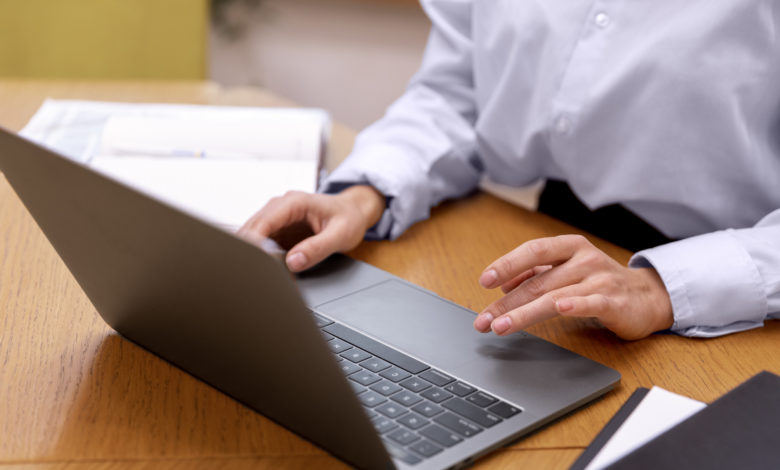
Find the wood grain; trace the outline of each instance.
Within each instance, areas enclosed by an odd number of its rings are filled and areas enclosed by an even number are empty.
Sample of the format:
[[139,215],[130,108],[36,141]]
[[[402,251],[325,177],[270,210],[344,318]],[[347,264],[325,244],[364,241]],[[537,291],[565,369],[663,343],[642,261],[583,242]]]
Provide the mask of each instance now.
[[[0,386],[0,464],[3,468],[80,469],[210,468],[345,468],[344,464],[317,447],[117,335],[106,326],[4,179],[0,181]],[[590,320],[556,319],[529,329],[532,333],[619,370],[623,376],[620,386],[600,400],[553,423],[530,436],[478,462],[477,468],[567,468],[636,387],[657,385],[703,401],[710,401],[762,369],[780,373],[780,322],[770,322],[764,328],[711,340],[683,338],[662,333],[638,342],[624,342]],[[482,192],[463,200],[444,204],[433,210],[431,220],[417,224],[395,242],[365,242],[351,254],[477,311],[500,295],[477,284],[479,273],[489,262],[528,239],[577,231],[548,217],[510,205]],[[287,101],[256,89],[226,89],[198,82],[89,83],[0,81],[0,125],[19,130],[46,96],[63,98],[246,105],[290,105]],[[330,166],[345,156],[355,136],[349,128],[335,126]],[[620,262],[626,262],[630,253],[592,237],[592,241]]]

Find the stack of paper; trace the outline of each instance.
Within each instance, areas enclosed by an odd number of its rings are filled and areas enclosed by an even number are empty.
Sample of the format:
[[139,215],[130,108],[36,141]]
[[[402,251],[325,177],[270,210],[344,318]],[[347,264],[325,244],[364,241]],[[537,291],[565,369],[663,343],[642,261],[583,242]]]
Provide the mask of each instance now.
[[704,408],[706,404],[668,391],[657,386],[649,390],[641,389],[633,395],[632,399],[636,401],[635,407],[627,404],[624,408],[625,412],[630,412],[619,426],[604,436],[609,437],[598,450],[592,446],[592,450],[597,451],[588,463],[584,459],[580,460],[581,464],[571,468],[583,468],[587,470],[599,470],[607,467],[694,414]]
[[778,425],[780,421],[780,376],[765,371],[756,375],[708,405],[655,387],[650,390],[639,388],[599,434],[570,469],[675,469],[726,468],[775,469],[780,461],[780,435]]
[[330,124],[329,116],[321,110],[311,109],[225,107],[182,105],[141,104],[47,100],[20,134],[60,152],[109,176],[206,221],[230,230],[235,230],[272,197],[290,190],[312,191],[316,189]]

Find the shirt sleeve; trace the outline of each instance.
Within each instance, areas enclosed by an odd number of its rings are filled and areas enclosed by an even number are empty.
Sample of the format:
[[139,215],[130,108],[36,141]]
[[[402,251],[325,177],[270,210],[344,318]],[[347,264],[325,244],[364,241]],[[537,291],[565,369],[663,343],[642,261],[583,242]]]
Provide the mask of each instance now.
[[632,257],[629,267],[654,267],[661,277],[670,295],[674,317],[673,331],[686,336],[713,337],[759,327],[769,318],[780,318],[780,208],[766,216],[755,226],[751,228],[721,231],[694,237],[639,252]]
[[412,79],[404,95],[389,108],[384,117],[361,133],[350,156],[326,178],[322,186],[322,192],[333,193],[355,184],[370,184],[388,198],[388,205],[379,223],[368,231],[367,238],[395,238],[415,222],[428,217],[431,208],[445,199],[461,196],[475,189],[483,166],[476,153],[474,123],[476,119],[472,65],[471,0],[424,0],[420,2],[433,23],[421,68]]

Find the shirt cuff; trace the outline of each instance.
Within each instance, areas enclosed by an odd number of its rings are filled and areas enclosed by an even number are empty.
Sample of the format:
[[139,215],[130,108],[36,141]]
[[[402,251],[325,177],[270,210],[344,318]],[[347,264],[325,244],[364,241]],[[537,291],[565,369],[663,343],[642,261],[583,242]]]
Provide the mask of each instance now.
[[366,239],[395,239],[414,223],[429,216],[430,197],[426,182],[419,177],[427,173],[418,161],[391,145],[376,145],[369,148],[352,154],[323,181],[320,192],[327,193],[337,193],[352,185],[365,184],[372,186],[387,198],[387,206],[378,223],[369,229],[366,234]]
[[763,326],[768,307],[761,276],[749,253],[738,241],[730,229],[694,237],[638,252],[630,260],[629,267],[653,267],[660,275],[670,296],[674,318],[673,331],[684,336],[713,337]]
[[[393,197],[379,191],[386,197],[386,205],[378,222],[368,229],[364,235],[364,239],[369,240],[380,240],[387,239],[393,222],[389,209]],[[325,183],[320,186],[319,192],[326,194],[336,194],[352,186],[360,184],[370,184],[366,181],[358,182],[335,182]]]

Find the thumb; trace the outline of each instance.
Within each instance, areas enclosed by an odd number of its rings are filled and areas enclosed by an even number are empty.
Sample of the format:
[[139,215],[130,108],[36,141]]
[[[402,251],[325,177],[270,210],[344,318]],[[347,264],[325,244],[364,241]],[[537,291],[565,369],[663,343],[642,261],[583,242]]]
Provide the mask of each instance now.
[[343,230],[339,230],[335,224],[328,224],[322,231],[303,240],[291,248],[287,254],[286,258],[286,262],[289,269],[294,272],[299,272],[310,268],[325,259],[332,254],[338,251],[351,248]]

